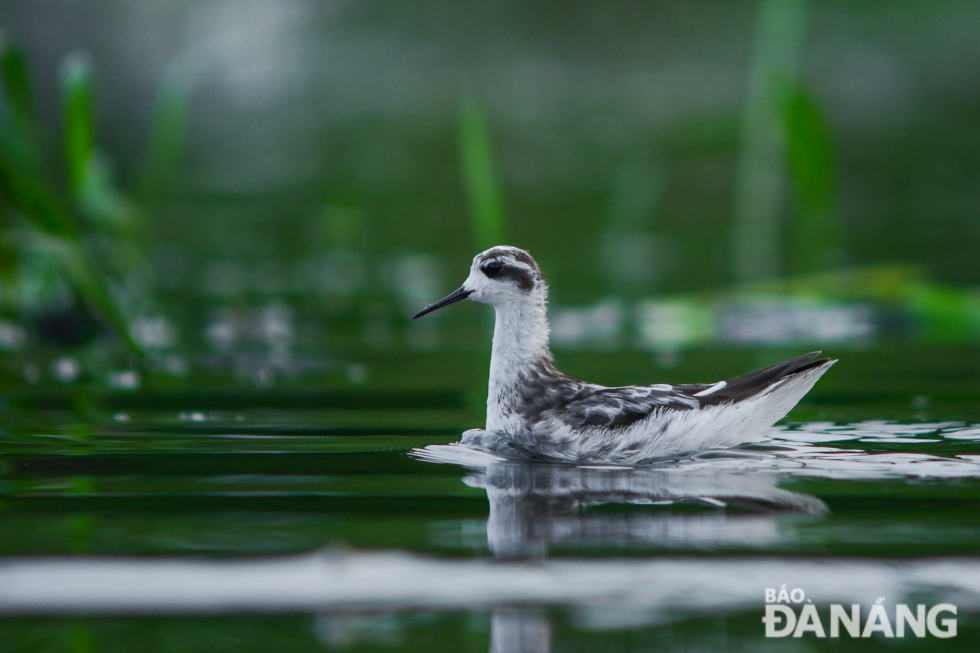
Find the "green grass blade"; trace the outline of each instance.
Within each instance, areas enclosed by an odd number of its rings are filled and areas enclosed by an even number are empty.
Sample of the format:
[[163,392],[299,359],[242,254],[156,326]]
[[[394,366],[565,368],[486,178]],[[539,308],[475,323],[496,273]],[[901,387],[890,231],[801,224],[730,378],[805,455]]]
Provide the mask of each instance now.
[[22,52],[11,42],[0,35],[0,145],[0,190],[14,209],[39,228],[49,233],[60,233],[70,221],[64,207],[51,189],[43,169],[38,128],[34,118],[32,94],[26,65]]
[[[47,186],[44,179],[30,173],[30,167],[23,165],[23,157],[19,156],[7,139],[0,136],[0,189],[14,208],[25,218],[41,230],[50,234],[65,234],[67,225],[71,224],[71,219],[64,206]],[[0,125],[0,133],[4,129]]]
[[785,131],[784,108],[786,101],[799,85],[799,69],[805,40],[809,6],[807,0],[759,0],[748,76],[739,155],[736,167],[732,224],[732,261],[735,280],[742,283],[776,277],[781,273],[783,260],[781,244],[787,143]]
[[818,105],[804,91],[795,94],[787,106],[786,113],[790,168],[795,194],[794,252],[793,257],[795,272],[806,273],[840,265],[842,256],[841,230],[837,206],[836,165],[831,137],[825,116]]
[[33,99],[25,61],[20,49],[0,34],[0,79],[7,104],[12,112],[15,124],[21,129],[29,129],[34,133],[33,108]]
[[[5,201],[0,207],[0,219],[17,213],[33,227],[31,242],[40,247],[58,267],[59,273],[84,303],[101,315],[106,323],[114,328],[132,352],[143,353],[129,332],[128,321],[110,292],[104,267],[88,250],[74,213],[95,207],[105,213],[102,220],[92,220],[92,227],[105,231],[108,216],[128,214],[125,204],[95,156],[94,88],[91,62],[81,54],[70,55],[64,62],[61,78],[65,100],[64,119],[65,137],[64,160],[69,197],[60,197],[41,164],[39,133],[33,115],[32,96],[24,58],[16,47],[0,38],[0,190]],[[5,237],[0,246],[0,274],[14,271],[18,258],[29,248]]]
[[65,104],[64,109],[64,154],[69,191],[75,199],[81,196],[89,179],[95,148],[95,123],[93,107],[93,67],[88,56],[77,52],[69,55],[64,61],[61,72],[61,81]]
[[505,219],[501,194],[497,184],[493,161],[488,120],[482,108],[472,95],[466,94],[462,99],[458,116],[458,124],[460,151],[463,179],[469,200],[470,217],[478,250],[482,250],[505,243]]
[[44,252],[54,258],[70,284],[83,302],[103,318],[105,323],[114,329],[130,350],[137,354],[143,354],[143,348],[132,338],[128,325],[128,321],[109,291],[104,279],[86,251],[74,239],[50,235],[39,237],[37,242]]
[[[128,220],[128,210],[96,156],[95,141],[94,88],[93,66],[88,56],[80,53],[73,53],[65,59],[60,73],[64,98],[65,166],[69,192],[78,210],[87,211],[94,228],[103,229]],[[126,318],[110,293],[100,265],[87,253],[79,229],[62,232],[61,260],[75,289],[86,303],[100,313],[134,352],[143,353],[131,336]]]
[[63,203],[54,192],[40,165],[40,155],[34,140],[28,130],[22,129],[10,106],[0,101],[0,191],[4,200],[22,216],[40,230],[52,234],[64,233],[71,221]]
[[157,93],[150,130],[150,136],[141,183],[141,194],[145,197],[152,198],[158,195],[171,180],[184,154],[189,126],[191,89],[188,84],[171,78],[161,83]]

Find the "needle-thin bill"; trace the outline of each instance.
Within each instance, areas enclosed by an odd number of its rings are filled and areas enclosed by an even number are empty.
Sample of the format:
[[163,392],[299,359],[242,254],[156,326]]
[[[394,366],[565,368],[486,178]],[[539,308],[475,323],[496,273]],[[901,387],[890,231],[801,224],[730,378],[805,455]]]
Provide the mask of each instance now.
[[468,290],[461,287],[446,297],[427,306],[411,317],[415,319],[448,305],[465,299],[474,291]]

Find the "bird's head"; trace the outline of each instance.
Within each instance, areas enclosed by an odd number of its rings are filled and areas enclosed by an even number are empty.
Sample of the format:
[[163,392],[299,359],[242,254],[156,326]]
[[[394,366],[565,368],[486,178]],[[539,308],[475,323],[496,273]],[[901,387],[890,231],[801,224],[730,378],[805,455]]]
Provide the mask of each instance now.
[[474,259],[470,269],[470,274],[459,289],[442,299],[427,306],[414,315],[415,319],[449,304],[466,299],[488,304],[498,307],[526,302],[546,291],[545,279],[537,264],[527,251],[512,246],[497,246],[478,254]]

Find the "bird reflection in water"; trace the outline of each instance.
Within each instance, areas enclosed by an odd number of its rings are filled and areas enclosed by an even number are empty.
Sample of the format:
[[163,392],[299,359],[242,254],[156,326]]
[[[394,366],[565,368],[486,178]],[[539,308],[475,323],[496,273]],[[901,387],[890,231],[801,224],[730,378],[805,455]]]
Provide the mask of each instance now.
[[[505,459],[457,445],[434,445],[414,451],[417,458],[431,462],[457,464],[472,470],[464,480],[465,484],[486,489],[490,510],[486,528],[489,550],[500,559],[545,557],[551,549],[624,548],[683,550],[747,549],[771,546],[782,538],[780,522],[827,513],[827,507],[819,498],[778,488],[779,474],[760,471],[757,464],[766,454],[734,450],[706,452],[658,466],[628,467],[601,465],[580,466]],[[492,618],[491,653],[550,651],[550,625],[542,611],[497,607]]]

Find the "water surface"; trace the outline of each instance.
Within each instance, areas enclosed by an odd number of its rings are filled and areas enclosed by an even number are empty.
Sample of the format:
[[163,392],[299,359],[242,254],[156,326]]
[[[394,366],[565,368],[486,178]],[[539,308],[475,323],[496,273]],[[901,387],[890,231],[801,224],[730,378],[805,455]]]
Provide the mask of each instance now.
[[[0,443],[0,628],[4,650],[568,650],[723,650],[845,647],[972,650],[977,646],[980,584],[980,423],[968,399],[977,377],[933,378],[929,364],[905,363],[905,385],[863,386],[848,371],[818,388],[765,443],[668,459],[640,468],[511,462],[451,445],[480,415],[466,404],[466,391],[419,388],[226,394],[157,392],[90,396],[88,410],[78,409],[78,393],[36,392],[12,398]],[[764,639],[762,622],[765,589],[799,586],[817,605],[842,604],[954,603],[959,608],[957,637],[887,640]]]

